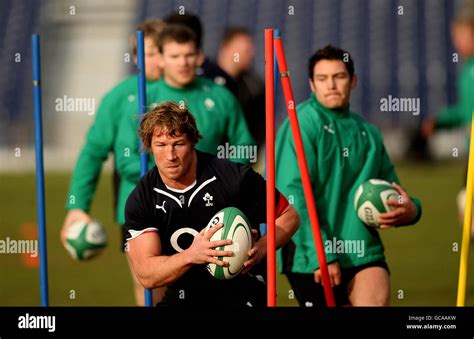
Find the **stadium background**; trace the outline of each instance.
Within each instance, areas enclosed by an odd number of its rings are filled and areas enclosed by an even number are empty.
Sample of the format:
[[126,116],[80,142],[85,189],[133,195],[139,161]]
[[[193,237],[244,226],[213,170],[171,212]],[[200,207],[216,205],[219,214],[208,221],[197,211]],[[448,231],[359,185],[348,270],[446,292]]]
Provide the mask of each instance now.
[[[181,8],[201,17],[204,27],[204,52],[214,58],[224,28],[229,25],[245,25],[253,33],[257,50],[254,65],[255,71],[263,77],[263,28],[274,27],[281,29],[296,102],[300,102],[308,96],[306,61],[315,49],[331,43],[349,50],[354,58],[359,84],[351,99],[351,107],[382,129],[389,153],[396,163],[400,179],[409,192],[422,200],[425,215],[416,227],[383,232],[387,257],[392,273],[392,304],[398,306],[427,305],[455,305],[459,252],[453,250],[460,241],[461,230],[457,221],[455,197],[461,185],[465,166],[465,137],[461,130],[439,132],[427,145],[419,140],[417,133],[422,117],[436,114],[443,106],[456,100],[456,80],[462,61],[453,62],[454,51],[449,34],[449,24],[463,1],[437,0],[402,1],[380,0],[278,0],[126,1],[1,0],[0,8],[0,239],[25,239],[33,236],[36,222],[31,81],[30,34],[41,33],[42,47],[43,95],[49,273],[51,305],[133,305],[132,286],[125,258],[119,252],[118,230],[113,221],[110,170],[111,160],[106,164],[92,208],[92,214],[106,225],[110,239],[108,251],[90,263],[73,262],[60,244],[58,234],[64,218],[64,204],[71,171],[88,127],[95,117],[85,112],[57,112],[54,103],[56,98],[95,98],[96,109],[102,95],[121,79],[134,70],[133,63],[124,61],[136,23],[150,17],[162,17]],[[0,254],[0,305],[39,305],[38,271],[35,261],[19,254]],[[389,97],[420,98],[421,104],[420,115],[414,116],[408,112],[380,112],[380,99]],[[278,277],[278,305],[296,305],[289,294],[286,279]],[[474,305],[474,281],[469,281],[467,305]],[[280,101],[277,111],[277,124],[286,116],[281,102],[281,91],[277,91]],[[453,147],[459,148],[460,157],[452,157]],[[474,267],[471,254],[470,273]]]

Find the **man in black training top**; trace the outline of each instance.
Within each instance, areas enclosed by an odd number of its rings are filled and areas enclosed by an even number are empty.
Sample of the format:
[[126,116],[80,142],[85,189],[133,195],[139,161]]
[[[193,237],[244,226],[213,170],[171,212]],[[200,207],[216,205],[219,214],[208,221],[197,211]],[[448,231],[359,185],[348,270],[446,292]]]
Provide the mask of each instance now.
[[[259,224],[266,221],[266,185],[264,179],[249,166],[220,159],[212,155],[198,151],[194,147],[201,137],[191,112],[171,102],[165,102],[146,114],[141,123],[140,133],[145,148],[153,153],[156,166],[144,175],[128,198],[125,211],[128,252],[133,268],[141,284],[147,288],[169,286],[161,305],[212,306],[220,305],[233,306],[266,306],[266,289],[263,277],[257,274],[259,267],[253,267],[260,262],[265,263],[267,235],[260,237],[257,231]],[[233,252],[216,250],[216,247],[231,244],[228,240],[210,241],[211,236],[223,225],[216,226],[204,234],[204,229],[214,214],[226,207],[237,207],[247,216],[251,223],[254,240],[241,274],[234,279],[221,281],[210,275],[205,266],[210,263],[225,267],[224,262],[215,258],[219,256],[232,256]],[[288,241],[298,228],[299,216],[283,195],[276,191],[276,246],[280,247]]]

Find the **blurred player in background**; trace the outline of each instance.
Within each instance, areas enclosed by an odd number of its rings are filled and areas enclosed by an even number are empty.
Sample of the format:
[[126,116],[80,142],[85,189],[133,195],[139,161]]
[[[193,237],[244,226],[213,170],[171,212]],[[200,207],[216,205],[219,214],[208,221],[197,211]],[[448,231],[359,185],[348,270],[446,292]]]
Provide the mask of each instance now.
[[[425,138],[430,138],[436,129],[441,129],[465,127],[467,133],[467,139],[469,139],[470,128],[474,106],[474,1],[467,2],[453,22],[451,31],[453,44],[458,53],[464,60],[464,66],[458,80],[458,100],[456,104],[446,108],[442,111],[434,118],[427,119],[423,124],[422,129],[422,133]],[[464,186],[458,194],[457,201],[459,218],[462,226],[464,219],[464,215],[466,196],[466,190]],[[474,238],[474,224],[473,222],[471,234]],[[464,177],[464,183],[466,182]]]
[[213,81],[217,84],[223,85],[231,92],[235,95],[243,110],[250,132],[262,151],[265,139],[264,102],[264,85],[262,80],[251,69],[255,53],[253,38],[247,29],[243,27],[230,27],[225,30],[220,46],[217,57],[217,64],[205,55],[202,46],[203,31],[201,22],[198,16],[191,14],[179,14],[175,13],[165,18],[165,22],[172,24],[181,24],[191,29],[196,35],[199,52],[197,74]]
[[[89,211],[99,178],[103,164],[112,152],[116,161],[118,154],[123,154],[124,150],[117,147],[117,141],[119,137],[118,128],[125,112],[138,112],[138,75],[135,74],[122,81],[108,92],[102,99],[94,121],[87,134],[85,143],[78,157],[72,176],[66,204],[67,214],[61,232],[61,241],[65,241],[67,228],[76,220],[82,220],[91,221]],[[161,20],[151,19],[137,26],[137,30],[144,30],[146,82],[148,87],[160,79],[161,71],[159,63],[158,42],[159,34],[165,25]],[[123,183],[121,169],[115,160],[115,168],[117,173],[114,183],[114,201],[117,223],[122,226],[125,220],[123,216],[126,197],[123,192]],[[144,289],[138,282],[132,270],[132,276],[134,281],[135,297],[137,305],[144,305]],[[134,62],[137,63],[137,51],[135,35],[132,39]],[[154,293],[154,300],[160,299],[159,290]],[[121,250],[124,251],[124,235],[122,234]]]
[[236,96],[242,106],[249,128],[258,145],[263,146],[265,142],[265,89],[263,81],[256,73],[252,71],[252,65],[255,54],[255,48],[253,39],[246,27],[228,27],[223,35],[217,57],[217,64],[223,70],[236,82]]
[[169,24],[179,24],[187,27],[195,33],[196,37],[196,42],[198,50],[198,60],[197,62],[198,66],[196,70],[197,74],[213,81],[217,84],[226,86],[226,87],[230,92],[237,96],[237,85],[230,75],[228,74],[209,58],[204,53],[202,46],[203,35],[204,35],[201,21],[199,17],[193,14],[188,13],[186,14],[181,14],[175,13],[166,17],[164,21]]
[[[405,190],[401,187],[393,165],[386,152],[381,134],[377,128],[349,110],[350,93],[357,83],[353,62],[347,52],[330,45],[315,52],[309,61],[309,84],[313,93],[309,99],[298,105],[297,109],[301,132],[324,244],[328,241],[359,241],[364,251],[355,253],[340,253],[336,251],[326,253],[329,273],[337,305],[370,306],[384,306],[389,304],[390,290],[389,270],[384,258],[384,248],[377,230],[366,227],[358,217],[354,205],[354,196],[359,185],[373,177],[391,182],[400,195],[398,201],[389,201],[388,204],[394,207],[394,211],[380,215],[381,229],[416,223],[421,216],[421,204],[417,199],[409,197]],[[290,124],[287,118],[278,131],[276,143],[277,187],[295,206],[301,219],[301,227],[280,252],[282,272],[286,274],[301,306],[325,306],[324,292],[321,283],[321,276],[308,215]]]
[[[257,229],[252,229],[253,241],[243,272],[229,281],[216,279],[207,271],[206,264],[211,263],[221,266],[226,266],[219,256],[232,256],[232,252],[220,250],[215,247],[231,244],[230,240],[209,241],[213,234],[219,229],[221,224],[205,233],[204,229],[214,215],[223,208],[232,206],[242,210],[254,227],[266,221],[266,184],[264,179],[249,166],[220,159],[212,155],[196,150],[195,146],[201,136],[194,119],[189,111],[172,102],[164,102],[148,113],[141,122],[140,131],[144,147],[153,154],[156,166],[143,176],[127,200],[125,225],[129,247],[128,254],[136,274],[143,285],[148,288],[168,286],[165,296],[160,305],[168,306],[221,307],[266,306],[266,288],[263,278],[250,269],[266,258],[266,235],[259,237]],[[298,228],[299,220],[297,213],[282,194],[276,191],[276,248],[287,242]],[[212,204],[206,203],[206,196],[212,196]]]
[[[241,162],[248,163],[252,161],[248,156],[249,152],[239,152],[229,153],[225,152],[231,146],[235,146],[234,150],[251,151],[256,148],[254,140],[249,131],[241,108],[235,97],[224,87],[216,84],[208,79],[196,76],[196,69],[198,65],[198,53],[196,36],[190,29],[183,25],[169,24],[162,31],[159,38],[160,65],[163,71],[163,76],[161,80],[149,86],[150,94],[148,98],[152,106],[165,101],[173,101],[182,107],[187,106],[193,113],[203,137],[196,146],[199,150]],[[118,166],[123,168],[128,192],[132,190],[140,176],[139,155],[140,144],[136,132],[139,126],[138,119],[129,113],[127,118],[123,119],[120,132],[131,137],[121,139],[121,149],[131,149],[130,155],[126,156],[121,155],[117,159]],[[153,166],[152,161],[149,166]]]

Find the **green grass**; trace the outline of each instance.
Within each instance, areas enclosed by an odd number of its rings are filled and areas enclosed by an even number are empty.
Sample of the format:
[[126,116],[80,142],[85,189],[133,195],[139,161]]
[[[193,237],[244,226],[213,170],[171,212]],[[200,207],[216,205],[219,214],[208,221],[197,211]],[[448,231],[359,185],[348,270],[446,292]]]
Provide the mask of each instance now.
[[[455,306],[457,291],[462,229],[458,222],[457,209],[455,200],[464,176],[464,163],[450,163],[446,164],[426,164],[422,165],[408,164],[398,164],[397,171],[402,183],[411,195],[418,197],[423,203],[423,216],[419,223],[412,227],[383,231],[382,236],[386,249],[387,258],[392,274],[392,304],[398,306]],[[474,257],[471,251],[468,275],[468,285],[466,305],[474,305],[474,282],[472,274],[474,270]],[[397,294],[399,290],[403,291],[403,299],[399,299]],[[458,252],[453,251],[454,243],[458,243]]]
[[[409,193],[421,199],[423,206],[423,217],[417,226],[390,230],[382,232],[392,279],[392,306],[455,306],[459,264],[461,229],[457,222],[455,198],[463,176],[464,164],[451,163],[441,164],[424,164],[402,163],[397,166],[399,177]],[[125,256],[119,250],[120,244],[118,226],[113,222],[111,176],[106,174],[102,176],[92,208],[92,215],[105,225],[109,235],[109,246],[101,256],[89,262],[77,262],[71,259],[59,242],[59,232],[65,215],[64,206],[70,174],[48,173],[46,177],[46,197],[50,304],[54,306],[129,306],[134,304],[131,278]],[[34,175],[2,174],[0,178],[0,240],[10,239],[24,239],[20,225],[36,223],[36,201]],[[21,254],[0,254],[0,306],[39,305],[39,269],[24,267]],[[293,306],[297,303],[291,297],[290,287],[284,276],[278,276],[278,304],[282,306]],[[469,273],[470,278],[466,305],[474,305],[474,281],[472,277],[474,257],[471,252]],[[453,242],[459,242],[459,252],[453,252]],[[399,300],[400,290],[404,297]],[[74,293],[75,299],[69,298]]]
[[[120,251],[119,227],[113,222],[111,179],[111,175],[105,175],[101,178],[91,211],[93,216],[105,225],[109,239],[109,245],[102,255],[88,262],[76,262],[69,256],[59,241],[59,234],[65,215],[64,207],[70,176],[69,174],[48,174],[45,178],[47,238],[50,304],[54,306],[88,306],[93,305],[110,306],[133,305],[134,301],[131,278],[125,256]],[[20,226],[24,223],[36,223],[36,199],[34,175],[12,175],[0,175],[0,183],[2,190],[0,205],[0,238],[23,239]],[[24,267],[20,254],[0,254],[0,305],[7,306],[39,305],[39,269]],[[75,294],[75,299],[69,298]]]

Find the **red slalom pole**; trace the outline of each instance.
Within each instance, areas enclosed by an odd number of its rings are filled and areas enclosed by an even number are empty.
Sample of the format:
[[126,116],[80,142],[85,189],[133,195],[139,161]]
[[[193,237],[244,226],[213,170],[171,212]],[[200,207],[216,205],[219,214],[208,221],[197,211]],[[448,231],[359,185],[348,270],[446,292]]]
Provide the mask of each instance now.
[[296,107],[286,63],[282,42],[280,36],[274,39],[276,53],[285,100],[296,149],[298,164],[300,169],[306,202],[316,249],[322,275],[322,279],[327,306],[331,307],[335,306],[334,296],[331,286],[327,264],[315,202],[305,154],[298,120],[296,112]]
[[267,216],[267,307],[276,307],[276,255],[275,232],[275,142],[274,119],[274,62],[273,29],[265,29],[265,88],[266,110],[266,169],[267,173],[266,184]]

